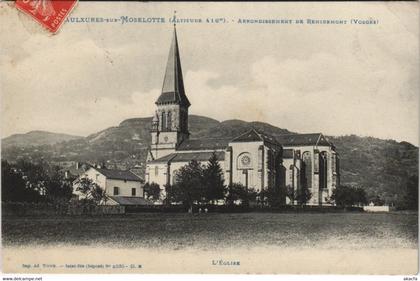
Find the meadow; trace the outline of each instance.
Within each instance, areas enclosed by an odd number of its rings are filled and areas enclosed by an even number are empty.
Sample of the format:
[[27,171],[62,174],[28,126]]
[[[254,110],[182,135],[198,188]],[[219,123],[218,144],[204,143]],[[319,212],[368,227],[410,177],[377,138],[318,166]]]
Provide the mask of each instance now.
[[170,213],[141,213],[121,215],[95,216],[9,217],[2,217],[2,237],[4,246],[52,246],[57,245],[80,246],[97,246],[133,248],[152,248],[177,250],[190,249],[213,250],[231,248],[249,248],[257,246],[289,248],[350,249],[386,249],[395,248],[416,249],[418,238],[418,212],[365,213],[260,213],[208,213],[204,214]]

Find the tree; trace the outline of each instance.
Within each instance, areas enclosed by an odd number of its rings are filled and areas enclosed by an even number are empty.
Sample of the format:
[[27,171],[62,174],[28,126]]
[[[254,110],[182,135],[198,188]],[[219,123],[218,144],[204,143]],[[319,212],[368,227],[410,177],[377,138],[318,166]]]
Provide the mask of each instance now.
[[30,185],[28,185],[23,173],[15,167],[11,165],[6,161],[2,161],[1,170],[1,185],[2,201],[9,202],[38,202],[43,200],[41,194]]
[[292,204],[294,204],[296,200],[297,195],[297,191],[295,190],[293,186],[289,185],[287,186],[286,187],[286,196],[288,197]]
[[172,202],[177,202],[174,200],[174,196],[172,194],[172,186],[170,185],[165,184],[164,187],[166,195],[164,199],[163,198],[163,203],[166,205],[171,205]]
[[143,188],[144,189],[145,197],[146,199],[150,199],[156,201],[160,199],[160,195],[161,191],[159,184],[153,182],[151,183],[146,183]]
[[418,175],[414,175],[409,178],[407,183],[406,188],[407,189],[406,194],[404,197],[404,202],[405,206],[407,209],[416,210],[418,209],[418,203],[419,205],[418,198],[418,193],[419,189],[418,182]]
[[295,189],[291,186],[290,185],[286,187],[286,195],[290,200],[293,204],[297,201],[298,204],[302,205],[306,205],[308,201],[312,198],[312,194],[310,190],[304,185],[297,189]]
[[209,162],[203,171],[203,181],[204,187],[206,191],[206,199],[214,203],[215,200],[223,199],[225,195],[226,189],[225,184],[224,186],[223,172],[219,162],[215,153],[213,153],[209,160]]
[[193,201],[188,191],[177,183],[174,184],[166,187],[166,198],[165,200],[166,204],[178,203],[182,203],[184,206],[188,207],[192,207],[193,203]]
[[234,205],[236,201],[240,200],[243,196],[243,191],[244,193],[245,188],[242,184],[238,183],[233,183],[228,187],[228,191],[225,200],[227,205]]
[[357,188],[353,188],[354,204],[361,205],[365,205],[367,204],[367,200],[366,193],[364,189],[360,187],[355,187]]
[[195,202],[201,202],[205,201],[206,194],[203,182],[203,168],[201,164],[196,160],[192,160],[186,165],[180,168],[176,175],[175,180],[175,184],[168,188],[171,203],[172,202],[181,202],[185,205],[191,208]]
[[299,188],[296,190],[296,194],[295,197],[298,203],[298,204],[302,205],[306,205],[308,201],[312,198],[312,194],[310,190],[305,186],[301,186],[301,188]]
[[252,188],[248,189],[243,185],[240,183],[233,183],[232,185],[228,187],[228,192],[226,198],[226,203],[229,205],[234,205],[236,200],[237,201],[241,201],[241,205],[248,206],[249,206],[250,202],[256,202],[257,192],[253,189]]
[[90,193],[90,197],[91,197],[93,202],[96,204],[107,203],[105,202],[109,199],[108,198],[104,189],[102,189],[99,185],[95,184],[94,183],[92,189]]
[[78,191],[84,195],[84,199],[92,202],[96,204],[104,203],[108,200],[105,190],[102,189],[98,184],[94,183],[91,179],[83,177],[84,178],[80,178],[76,184],[76,191]]
[[353,200],[350,194],[350,187],[346,186],[338,186],[337,188],[333,190],[333,192],[331,196],[331,198],[335,203],[338,206],[350,206],[353,204]]
[[38,191],[41,195],[45,195],[45,183],[49,178],[47,165],[42,162],[39,164],[37,164],[22,160],[19,160],[15,166],[16,169],[21,172],[26,182],[27,187],[34,190]]
[[262,202],[267,204],[271,207],[278,207],[284,204],[283,203],[282,197],[283,195],[279,187],[268,187],[268,188],[263,190],[259,192],[259,197]]
[[378,195],[371,197],[369,201],[370,201],[376,206],[383,206],[385,203],[385,201]]
[[63,174],[59,168],[60,167],[55,167],[51,175],[44,182],[45,194],[47,201],[52,202],[68,202],[72,196],[73,190],[71,182],[65,179]]
[[37,202],[41,201],[56,202],[68,201],[72,195],[72,190],[71,183],[65,179],[63,174],[59,167],[50,167],[44,163],[37,164],[25,161],[20,161],[16,164],[12,165],[6,161],[2,161],[2,193],[4,201],[27,202]]
[[256,202],[257,194],[256,190],[252,188],[247,188],[246,191],[245,195],[246,197],[242,200],[242,204],[249,207],[250,203],[254,203]]
[[334,202],[335,200],[336,205],[344,207],[349,207],[355,205],[362,205],[367,203],[366,195],[365,190],[359,187],[358,188],[347,186],[341,185],[343,186],[338,186],[333,192],[331,198]]

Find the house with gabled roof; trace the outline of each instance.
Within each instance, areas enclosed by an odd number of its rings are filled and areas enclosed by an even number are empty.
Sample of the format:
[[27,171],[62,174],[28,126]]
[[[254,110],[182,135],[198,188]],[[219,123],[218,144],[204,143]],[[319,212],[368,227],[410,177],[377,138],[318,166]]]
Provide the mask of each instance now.
[[[185,92],[176,28],[173,37],[167,62],[162,91],[155,103],[156,108],[151,127],[151,137],[152,141],[147,159],[145,178],[146,182],[159,184],[165,197],[165,187],[175,184],[177,171],[192,160],[206,163],[214,152],[223,170],[226,186],[235,183],[241,183],[246,187],[261,191],[272,187],[285,189],[291,186],[295,191],[305,187],[311,191],[312,197],[309,204],[317,205],[328,204],[333,191],[339,182],[338,156],[332,143],[321,133],[309,134],[293,134],[274,137],[252,128],[235,138],[203,139],[193,139],[190,135],[188,128],[188,110],[191,105]],[[287,203],[296,203],[288,201],[284,198]]]
[[87,178],[104,190],[107,196],[106,204],[117,205],[149,205],[151,203],[144,199],[144,191],[143,193],[144,180],[139,176],[128,170],[121,170],[93,167],[89,168],[73,182],[74,189],[73,193],[81,199],[84,196],[79,192],[76,189],[78,182],[81,178]]

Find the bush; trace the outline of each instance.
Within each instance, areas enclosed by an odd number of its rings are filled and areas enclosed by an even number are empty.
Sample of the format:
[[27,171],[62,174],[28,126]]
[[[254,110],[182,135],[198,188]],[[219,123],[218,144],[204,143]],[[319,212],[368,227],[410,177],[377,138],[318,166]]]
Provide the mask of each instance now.
[[161,191],[159,184],[153,182],[151,183],[146,183],[143,188],[145,195],[144,193],[144,197],[147,199],[150,199],[156,201],[160,199],[160,195]]
[[358,187],[340,186],[334,190],[332,195],[331,198],[336,204],[338,206],[346,207],[350,207],[356,205],[362,205],[367,204],[366,194],[363,188]]
[[254,189],[250,188],[247,189],[247,188],[240,183],[234,183],[229,187],[228,188],[228,192],[226,198],[226,203],[231,206],[235,204],[236,200],[241,202],[240,204],[244,206],[249,206],[251,202],[255,202],[257,197],[257,193]]
[[106,202],[108,198],[105,191],[98,185],[88,178],[80,178],[76,184],[76,191],[78,191],[83,194],[84,198],[83,200],[86,201],[90,201],[95,204],[97,205]]

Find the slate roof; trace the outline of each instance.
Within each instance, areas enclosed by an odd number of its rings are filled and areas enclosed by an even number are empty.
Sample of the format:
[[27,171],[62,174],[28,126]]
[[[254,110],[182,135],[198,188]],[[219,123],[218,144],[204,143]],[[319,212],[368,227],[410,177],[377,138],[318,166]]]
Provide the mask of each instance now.
[[252,129],[247,132],[237,137],[230,142],[249,142],[262,141],[266,143],[269,143],[280,146],[282,145],[272,136],[259,132],[254,129]]
[[231,139],[188,139],[190,140],[185,140],[178,146],[177,150],[179,151],[200,150],[211,150],[226,149]]
[[176,29],[174,29],[173,37],[170,49],[166,68],[162,90],[162,92],[158,99],[157,98],[156,104],[174,103],[183,105],[190,106],[190,102],[185,94],[181,64],[178,43],[177,38]]
[[120,205],[153,205],[153,203],[141,197],[137,197],[121,196],[109,196],[111,199]]
[[143,181],[141,178],[130,171],[126,170],[103,169],[101,169],[103,168],[93,168],[96,170],[100,173],[102,174],[109,179],[114,179],[132,181],[137,181],[141,182]]
[[277,141],[284,146],[311,145],[324,145],[328,146],[333,145],[321,134],[323,133],[313,133],[309,134],[293,134],[281,135],[276,137]]
[[[195,160],[201,162],[208,161],[212,155],[214,153],[212,152],[186,152],[184,153],[173,153],[162,157],[151,161],[150,163],[165,163],[172,162],[170,163],[183,162],[188,162],[192,160]],[[215,153],[218,160],[220,161],[224,161],[225,155],[226,154],[222,151],[216,151]]]

